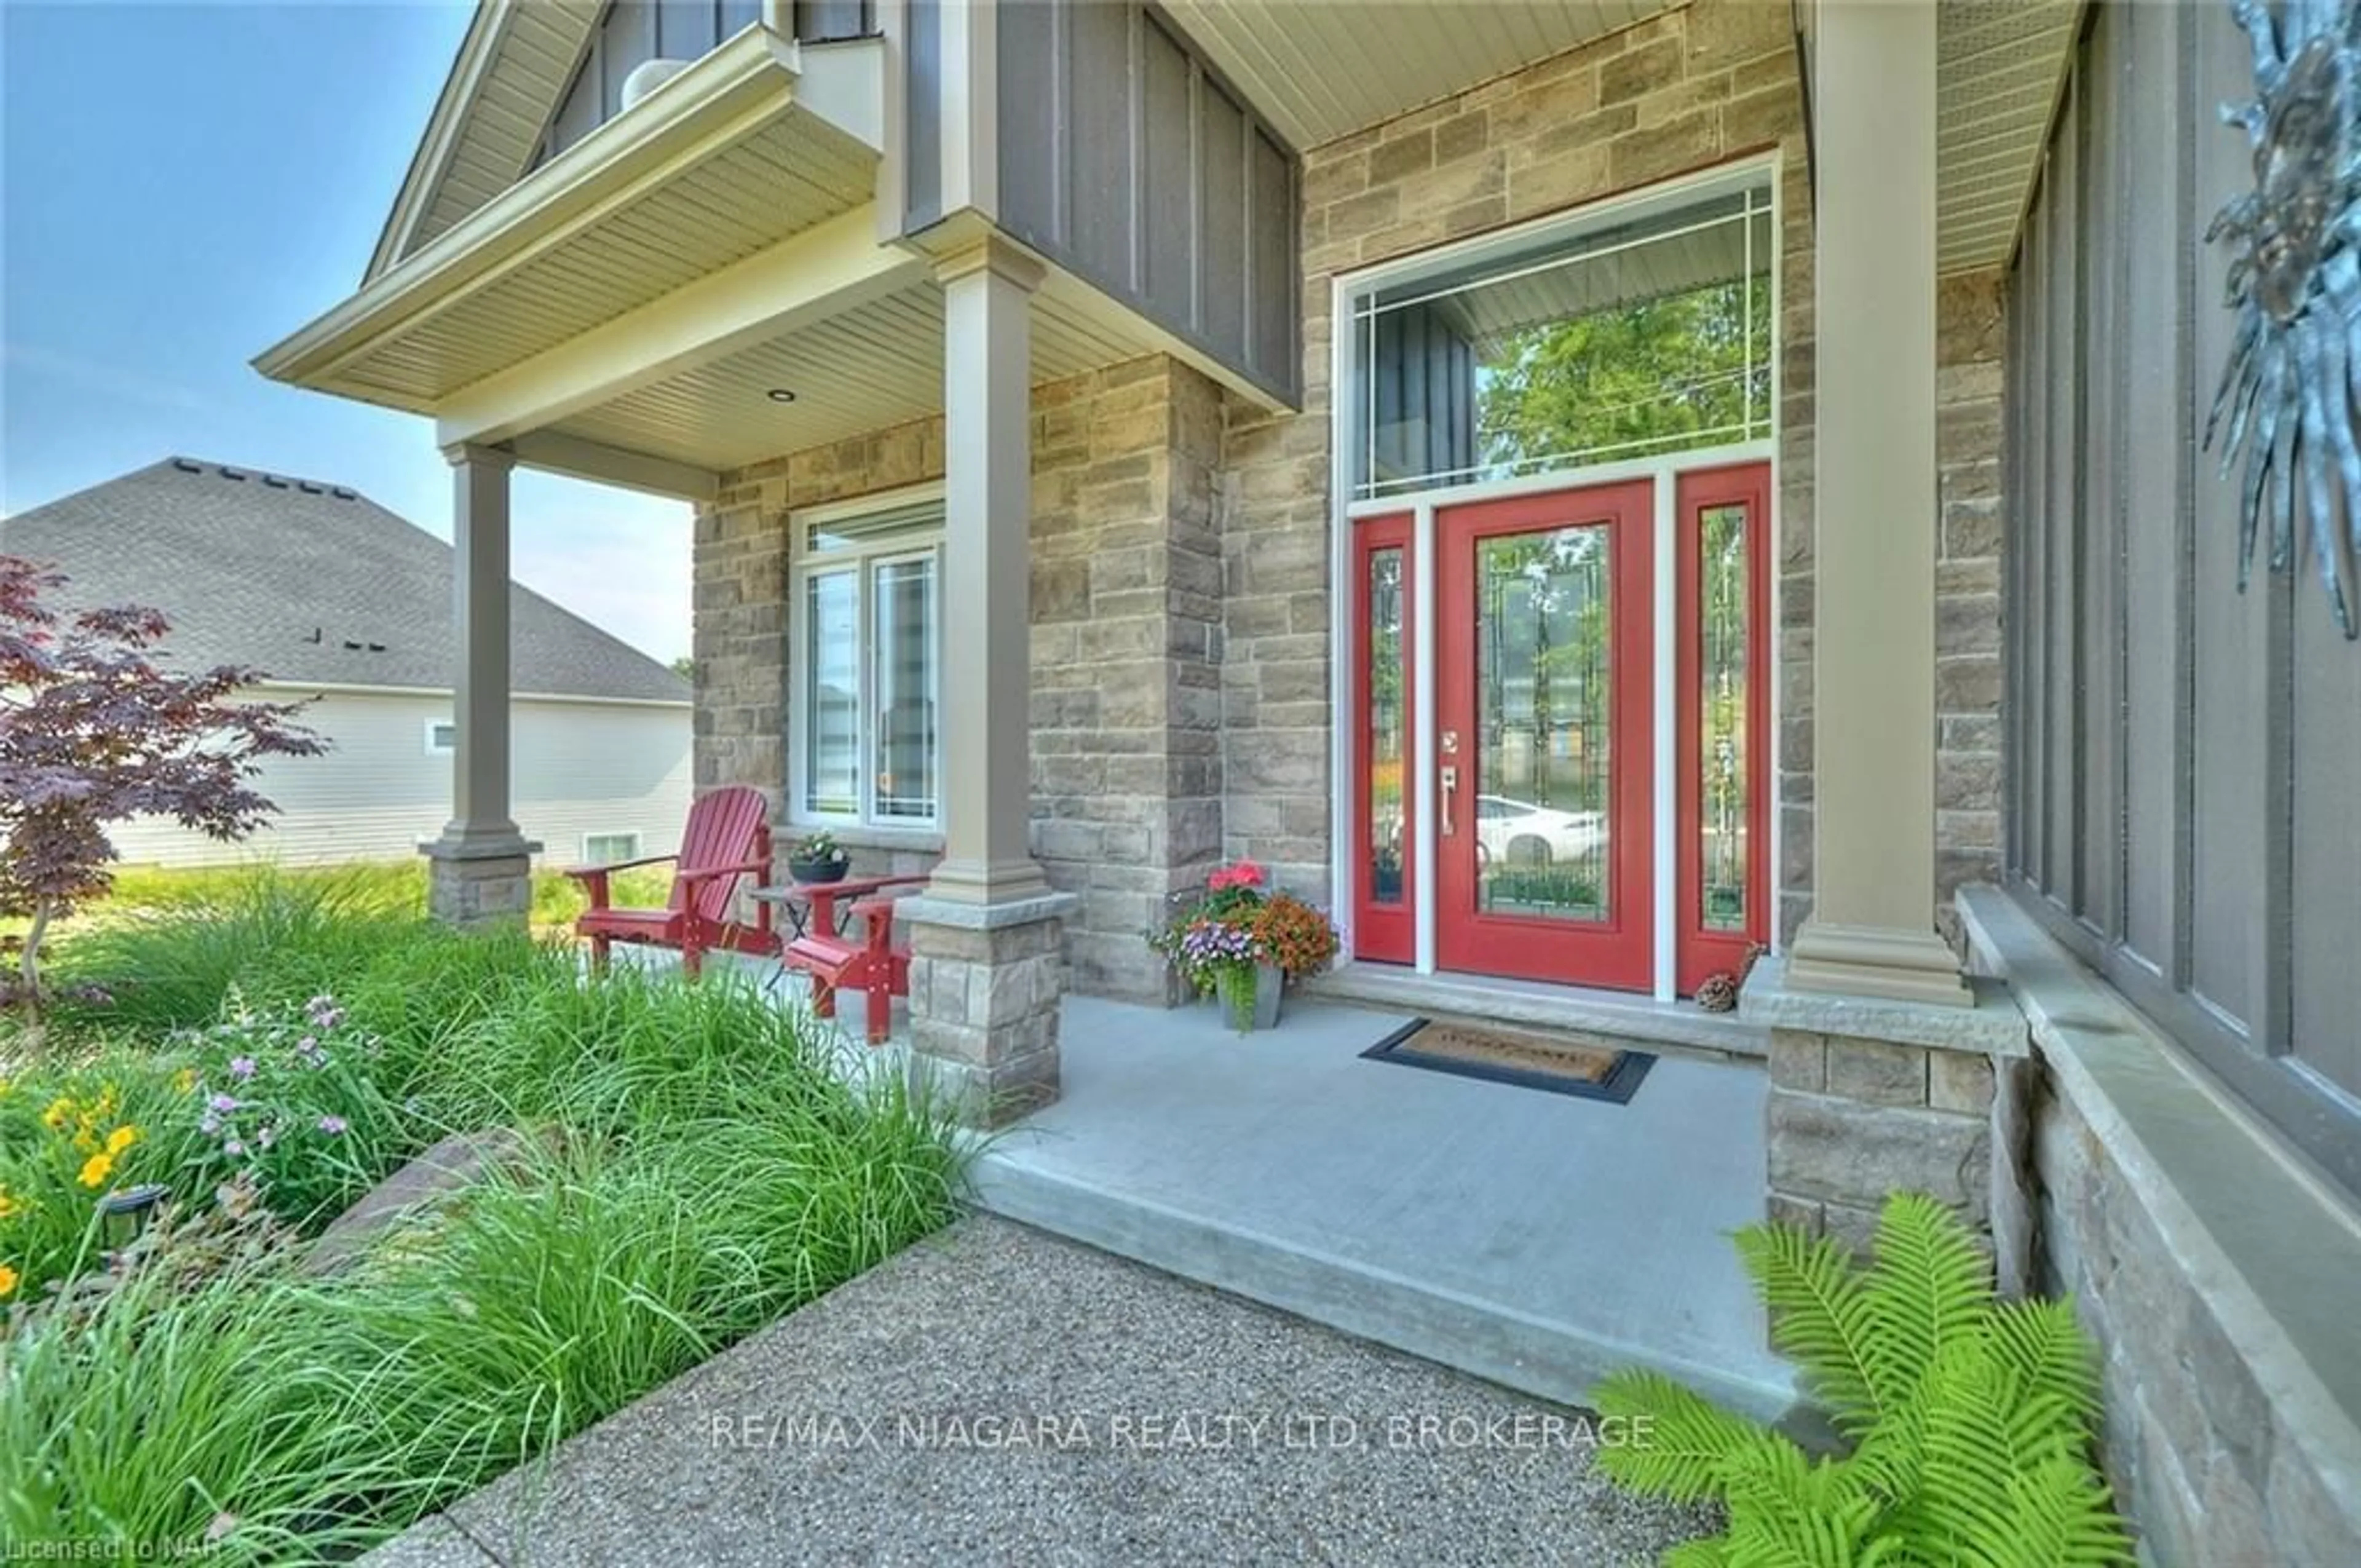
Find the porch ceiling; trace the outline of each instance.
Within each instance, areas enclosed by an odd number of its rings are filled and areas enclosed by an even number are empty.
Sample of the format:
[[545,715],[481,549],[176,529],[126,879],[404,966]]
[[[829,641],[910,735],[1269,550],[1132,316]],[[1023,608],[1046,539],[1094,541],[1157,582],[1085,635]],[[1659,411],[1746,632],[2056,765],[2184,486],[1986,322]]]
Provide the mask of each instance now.
[[2048,126],[2070,60],[2083,9],[2082,0],[1945,0],[1938,17],[1938,271],[1951,273],[2003,265],[2009,259],[2037,171]]
[[1315,147],[1608,34],[1665,9],[1667,0],[1497,0],[1481,5],[1340,5],[1332,0],[1165,0],[1161,7],[1299,150]]
[[[943,296],[939,285],[927,281],[631,392],[555,425],[557,433],[708,470],[727,470],[938,413],[943,403]],[[1054,287],[1037,294],[1032,313],[1032,378],[1038,385],[1157,350],[1162,345],[1124,330],[1118,319]],[[792,403],[771,400],[773,388],[793,391]]]

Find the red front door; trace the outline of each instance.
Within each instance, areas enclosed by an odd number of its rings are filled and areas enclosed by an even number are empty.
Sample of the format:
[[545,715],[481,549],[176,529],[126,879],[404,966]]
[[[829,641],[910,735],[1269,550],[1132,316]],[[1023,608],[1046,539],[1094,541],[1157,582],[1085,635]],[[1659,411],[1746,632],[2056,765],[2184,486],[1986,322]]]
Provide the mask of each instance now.
[[1653,483],[1642,481],[1436,509],[1435,608],[1436,960],[1444,969],[1606,987],[1647,989],[1653,973]]

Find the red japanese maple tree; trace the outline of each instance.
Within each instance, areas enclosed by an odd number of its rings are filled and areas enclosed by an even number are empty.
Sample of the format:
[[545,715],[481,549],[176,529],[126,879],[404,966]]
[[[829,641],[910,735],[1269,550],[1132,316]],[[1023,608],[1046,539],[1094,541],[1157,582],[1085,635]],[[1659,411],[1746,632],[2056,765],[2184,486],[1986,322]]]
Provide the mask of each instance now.
[[262,677],[254,670],[227,665],[194,674],[173,673],[156,662],[170,623],[152,608],[117,607],[62,614],[41,601],[66,585],[65,576],[21,558],[0,554],[0,915],[29,917],[16,986],[0,985],[0,994],[37,1006],[41,942],[55,921],[110,888],[115,851],[106,833],[109,826],[142,816],[164,817],[224,841],[242,839],[277,810],[252,784],[259,757],[314,755],[327,749],[321,736],[291,721],[303,704],[235,700],[235,694]]

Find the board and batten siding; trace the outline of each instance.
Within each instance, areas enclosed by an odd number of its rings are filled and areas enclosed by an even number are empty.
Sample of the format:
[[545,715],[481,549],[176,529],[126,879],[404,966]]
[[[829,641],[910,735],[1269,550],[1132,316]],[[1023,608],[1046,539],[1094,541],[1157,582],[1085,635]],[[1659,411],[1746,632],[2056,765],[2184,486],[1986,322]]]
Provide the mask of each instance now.
[[997,224],[1015,237],[1291,403],[1301,392],[1298,159],[1282,140],[1154,13],[1143,5],[1098,0],[1043,0],[997,8]]
[[2200,444],[2235,322],[2221,302],[2226,255],[2200,242],[2213,213],[2254,179],[2244,132],[2221,126],[2213,105],[2252,97],[2251,53],[2227,6],[2095,6],[2056,126],[2011,283],[2008,421],[2007,655],[2008,879],[2023,905],[2340,1179],[2361,1190],[2361,1025],[2356,1025],[2356,938],[2361,924],[2361,649],[2343,637],[2311,567],[2273,575],[2259,554],[2247,591],[2238,591],[2236,488]]
[[[566,150],[620,111],[622,84],[635,68],[651,60],[695,60],[764,16],[763,0],[612,0],[593,36],[544,138],[536,163]],[[828,43],[872,36],[878,28],[873,0],[797,0],[791,11],[795,38],[805,43]]]
[[[440,833],[451,813],[453,757],[427,751],[427,725],[452,718],[451,701],[436,696],[334,693],[311,705],[302,718],[335,743],[325,757],[269,760],[258,786],[281,808],[271,826],[242,844],[222,844],[160,819],[122,825],[112,834],[123,863],[183,866],[230,864],[260,858],[298,864],[406,860]],[[518,699],[511,718],[514,814],[526,839],[542,842],[546,864],[581,864],[588,834],[637,833],[642,855],[675,851],[692,799],[691,714],[689,707]],[[282,700],[287,692],[258,694]]]

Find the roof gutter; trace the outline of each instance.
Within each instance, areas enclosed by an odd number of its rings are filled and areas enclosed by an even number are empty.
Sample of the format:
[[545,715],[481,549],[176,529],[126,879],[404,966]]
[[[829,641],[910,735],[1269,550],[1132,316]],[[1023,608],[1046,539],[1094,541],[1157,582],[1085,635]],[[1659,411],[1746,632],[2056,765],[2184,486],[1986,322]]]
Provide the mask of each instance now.
[[[251,689],[317,695],[441,698],[449,699],[454,696],[453,688],[330,681],[306,681],[282,676],[268,676],[252,683]],[[693,707],[694,697],[662,698],[516,690],[510,693],[510,700],[584,706],[620,707],[671,709]]]
[[799,75],[799,51],[794,43],[759,26],[750,27],[416,252],[377,277],[324,314],[254,358],[254,367],[274,380],[334,391],[339,372],[390,338],[503,277],[668,181],[682,169],[761,127],[793,104]]

